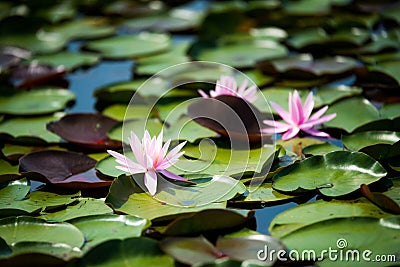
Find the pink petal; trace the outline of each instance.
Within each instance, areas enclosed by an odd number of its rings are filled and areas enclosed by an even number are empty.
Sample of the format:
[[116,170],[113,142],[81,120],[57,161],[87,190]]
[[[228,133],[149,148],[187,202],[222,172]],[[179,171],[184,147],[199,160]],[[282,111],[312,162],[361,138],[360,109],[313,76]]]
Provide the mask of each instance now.
[[319,110],[312,115],[309,120],[315,120],[319,118],[327,111],[328,107],[329,106],[325,106]]
[[304,121],[307,121],[311,114],[313,109],[314,105],[313,93],[311,91],[308,95],[304,105],[303,110]]
[[179,153],[182,148],[186,145],[187,141],[186,141],[184,142],[183,142],[175,147],[167,154],[166,158],[172,158],[177,154]]
[[274,102],[270,101],[270,105],[274,108],[280,117],[285,121],[290,124],[294,123],[293,122],[292,118],[291,118],[290,114],[277,104]]
[[122,166],[116,166],[116,168],[120,169],[127,172],[131,174],[141,173],[145,171],[145,168],[142,166],[134,162],[125,156],[117,152],[111,150],[107,150],[107,152],[115,158],[116,158],[116,162]]
[[145,173],[144,178],[144,183],[146,187],[149,191],[149,192],[153,197],[156,193],[157,189],[157,175],[155,171],[149,171]]
[[144,161],[144,152],[142,148],[142,143],[133,131],[131,131],[131,137],[129,138],[129,142],[133,153],[136,159],[136,160],[140,165],[145,166]]
[[[280,122],[271,120],[264,120],[263,123],[269,126],[275,127],[273,128],[266,128],[262,129],[262,132],[269,133],[281,133],[286,131],[292,127],[292,126],[285,123]],[[273,129],[273,131],[271,130],[269,129]]]
[[329,134],[326,133],[315,129],[309,129],[307,130],[303,130],[307,133],[314,136],[323,137],[330,137]]
[[204,91],[199,89],[198,92],[203,98],[209,98],[209,97]]
[[322,124],[326,122],[331,120],[336,117],[336,113],[332,113],[334,114],[331,114],[324,116],[321,118],[314,120],[309,120],[308,123],[312,123],[313,125],[317,125]]
[[186,181],[188,180],[184,178],[171,172],[167,170],[161,170],[163,171],[158,171],[162,174],[171,179],[177,180],[180,181]]
[[[300,124],[302,115],[301,112],[302,112],[301,101],[298,94],[297,90],[295,90],[293,96],[290,92],[289,95],[289,112],[291,116],[292,120],[295,124]],[[300,108],[297,106],[300,105]]]
[[294,137],[299,133],[300,129],[296,127],[294,128],[292,128],[288,130],[284,135],[283,133],[282,140],[286,140],[290,139]]
[[168,139],[162,148],[160,155],[160,157],[161,155],[163,160],[165,158],[168,151],[169,145],[170,145],[171,139],[169,139],[169,141]]

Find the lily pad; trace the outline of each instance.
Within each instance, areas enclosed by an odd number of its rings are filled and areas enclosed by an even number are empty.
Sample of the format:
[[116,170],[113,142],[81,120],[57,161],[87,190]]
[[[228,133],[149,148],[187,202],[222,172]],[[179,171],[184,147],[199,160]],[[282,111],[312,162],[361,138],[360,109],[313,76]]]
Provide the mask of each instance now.
[[0,159],[0,184],[2,181],[6,181],[15,179],[19,177],[20,175],[18,170],[18,166],[13,166],[7,161],[3,159]]
[[266,204],[277,203],[289,200],[296,197],[289,195],[283,194],[277,191],[272,188],[272,183],[264,182],[266,183],[263,183],[254,190],[252,191],[242,200],[232,201],[235,203],[241,204],[242,203],[255,203]]
[[107,132],[114,126],[116,125],[117,121],[103,115],[94,113],[76,113],[72,114],[69,114],[63,117],[59,121],[47,123],[47,129],[52,132],[58,135],[65,140],[74,144],[84,147],[94,149],[117,149],[121,147],[121,143],[119,141],[111,139],[107,136]]
[[225,64],[233,67],[238,68],[254,67],[257,61],[263,60],[267,60],[282,57],[288,54],[287,48],[282,45],[273,41],[267,40],[262,42],[257,42],[239,43],[227,45],[220,46],[216,48],[210,49],[205,49],[197,56],[197,60],[217,62]]
[[84,234],[86,242],[82,249],[87,252],[97,245],[109,240],[118,239],[123,239],[141,236],[143,230],[144,230],[150,226],[150,222],[144,219],[135,216],[119,215],[109,214],[111,215],[93,215],[74,219],[69,222],[75,226]]
[[11,96],[0,96],[0,113],[4,114],[17,115],[42,115],[51,113],[62,110],[66,107],[67,104],[75,99],[75,95],[70,91],[63,89],[39,89],[26,92],[22,91]]
[[48,150],[29,153],[20,159],[20,169],[21,173],[31,179],[51,184],[62,187],[73,188],[90,188],[105,187],[111,184],[112,180],[105,180],[101,179],[96,176],[94,168],[96,161],[86,155],[74,152]]
[[[0,190],[0,200],[2,200],[0,206],[0,215],[4,216],[21,215],[25,215],[47,211],[51,211],[53,209],[57,209],[75,202],[78,197],[80,197],[80,193],[72,194],[73,195],[65,194],[59,194],[48,192],[40,191],[36,191],[29,193],[30,187],[31,186],[17,185],[12,184]],[[22,195],[25,193],[24,197]]]
[[55,114],[47,116],[34,117],[30,118],[14,118],[10,119],[0,122],[0,136],[3,140],[12,141],[18,143],[22,143],[47,145],[49,143],[57,143],[60,141],[60,137],[46,130],[46,124],[51,121],[60,119],[65,113],[55,113]]
[[284,168],[277,173],[273,179],[273,188],[280,191],[287,192],[295,192],[302,191],[317,190],[324,195],[334,197],[345,195],[359,189],[361,184],[369,184],[379,180],[387,174],[384,168],[376,161],[363,153],[357,152],[335,151],[321,156],[313,156],[299,163],[295,163]]
[[382,108],[380,109],[381,117],[386,118],[393,119],[400,116],[400,104],[398,103],[387,103],[389,104],[384,104]]
[[[372,121],[379,119],[379,111],[367,100],[361,97],[352,97],[338,102],[329,107],[327,114],[331,114],[336,113],[337,115],[335,119],[323,124],[328,127],[333,127],[343,129],[349,133],[355,130],[357,127]],[[356,105],[357,109],[353,109]]]
[[103,200],[99,199],[91,198],[78,198],[75,202],[70,204],[65,209],[57,211],[42,211],[38,218],[54,221],[65,221],[81,217],[95,215],[112,214],[112,209],[105,204]]
[[158,53],[165,51],[169,48],[170,44],[170,37],[166,34],[142,32],[142,33],[131,35],[118,36],[105,39],[97,40],[88,42],[85,47],[88,49],[100,52],[104,57],[113,59],[130,58],[136,58],[150,55]]
[[342,137],[342,141],[345,146],[349,149],[354,151],[358,151],[366,147],[375,145],[380,144],[387,144],[391,145],[399,141],[400,141],[400,133],[396,132],[386,131],[368,131],[366,132],[354,133],[354,134]]
[[88,252],[77,264],[77,266],[95,266],[99,267],[114,266],[150,266],[171,267],[175,266],[172,258],[165,254],[159,249],[158,242],[152,239],[141,237],[131,238],[120,240],[113,240],[107,241],[98,245]]
[[81,53],[64,52],[60,52],[56,54],[46,55],[41,55],[35,56],[32,60],[36,61],[40,64],[47,64],[56,67],[62,66],[66,70],[71,71],[80,67],[85,67],[94,65],[99,62],[99,58],[96,54],[79,52]]
[[305,147],[302,151],[305,155],[322,155],[335,151],[342,151],[345,149],[342,147],[340,147],[327,142],[326,143],[320,144],[316,144]]
[[119,104],[115,104],[110,106],[103,110],[102,114],[111,118],[119,121],[123,121],[135,119],[145,119],[152,115],[152,110],[150,106],[144,105],[138,105],[130,106],[128,109],[128,106]]
[[20,64],[12,69],[12,77],[11,75],[12,83],[15,88],[25,88],[30,89],[36,86],[56,84],[57,85],[61,84],[61,87],[67,87],[69,83],[61,78],[66,74],[66,70],[61,66],[57,67],[53,67],[48,65],[40,64],[36,61],[33,61],[28,64]]
[[62,243],[46,242],[40,242],[28,241],[26,242],[19,242],[13,245],[12,244],[13,255],[25,255],[25,257],[33,253],[37,254],[41,254],[54,256],[63,260],[68,261],[82,256],[82,251],[78,247],[74,247],[67,244]]
[[329,76],[350,73],[353,71],[356,66],[356,61],[350,58],[342,57],[339,56],[331,58],[313,59],[313,57],[303,53],[302,55],[279,59],[261,63],[260,68],[266,73],[272,75],[277,75],[279,74],[286,78],[299,80],[306,79],[316,79],[322,76]]
[[23,216],[11,217],[0,219],[0,226],[2,230],[0,235],[9,245],[21,242],[33,241],[36,242],[50,242],[66,244],[71,246],[80,248],[84,242],[84,238],[81,232],[74,226],[68,223],[50,223],[40,219]]
[[9,161],[13,163],[18,163],[19,158],[28,153],[41,150],[65,150],[65,149],[59,146],[33,146],[21,145],[6,143],[4,146],[1,150],[2,155]]
[[262,120],[266,117],[251,104],[244,100],[238,97],[226,95],[221,95],[214,98],[201,98],[190,104],[188,108],[188,116],[201,125],[218,133],[225,138],[241,140],[244,142],[260,142],[264,137],[260,130],[262,124]]
[[[327,255],[320,254],[327,248],[336,248],[344,254],[349,255],[349,251],[358,250],[359,260],[357,260],[356,254],[350,254],[354,256],[348,256],[350,260],[345,264],[348,266],[358,266],[362,265],[367,266],[370,261],[377,255],[395,255],[399,253],[398,240],[397,241],[398,231],[398,223],[389,223],[394,227],[385,226],[387,219],[380,219],[365,217],[358,217],[354,218],[343,218],[328,220],[307,226],[284,237],[282,239],[289,249],[296,250],[301,256],[305,249],[312,249],[319,259],[324,261],[318,263],[319,266],[343,266],[343,262],[337,261]],[[374,261],[373,266],[387,266],[387,262],[378,262]],[[362,253],[367,250],[372,252],[365,258],[362,257]],[[306,244],[303,240],[309,240]]]
[[222,209],[207,209],[179,217],[171,222],[166,227],[162,229],[161,233],[168,236],[194,236],[208,232],[217,231],[221,231],[223,230],[228,231],[244,225],[246,221],[253,217],[254,213],[249,211],[238,212],[234,210]]
[[375,218],[381,218],[391,216],[391,214],[383,211],[380,208],[363,198],[352,200],[332,200],[330,201],[318,200],[314,202],[303,204],[289,209],[277,215],[270,223],[268,229],[271,235],[278,238],[281,238],[297,230],[312,224],[331,219],[340,218],[368,217]]
[[136,185],[131,177],[125,176],[121,176],[115,179],[110,189],[110,192],[106,198],[105,202],[111,205],[114,210],[118,212],[136,216],[150,220],[166,216],[199,211],[206,209],[211,209],[226,208],[226,202],[211,203],[207,205],[190,207],[188,206],[179,206],[169,205],[152,198],[149,194],[145,193]]

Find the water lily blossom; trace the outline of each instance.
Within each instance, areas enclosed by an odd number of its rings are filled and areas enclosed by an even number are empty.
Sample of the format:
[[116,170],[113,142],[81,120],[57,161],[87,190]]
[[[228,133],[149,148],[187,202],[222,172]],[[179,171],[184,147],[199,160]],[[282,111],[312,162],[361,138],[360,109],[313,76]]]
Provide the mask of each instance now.
[[146,131],[141,142],[132,130],[129,141],[133,154],[136,160],[136,162],[125,156],[117,152],[108,149],[107,152],[116,158],[116,162],[121,165],[116,167],[116,168],[133,175],[133,174],[144,173],[144,183],[150,194],[155,195],[157,188],[157,172],[162,174],[167,177],[176,180],[185,181],[187,180],[165,169],[175,164],[178,161],[179,157],[183,155],[185,151],[180,151],[186,142],[180,144],[168,152],[171,140],[168,140],[163,146],[163,131],[156,137],[151,138],[147,130]]
[[236,80],[231,76],[221,76],[219,80],[216,83],[215,90],[210,90],[209,95],[202,90],[198,90],[200,95],[205,98],[214,97],[221,95],[230,95],[242,98],[246,100],[252,104],[257,98],[257,94],[256,96],[257,89],[254,85],[248,88],[247,87],[249,81],[245,78],[240,87],[238,88]]
[[331,120],[336,117],[336,113],[320,117],[328,110],[328,106],[323,107],[312,115],[311,114],[314,107],[313,92],[309,93],[303,106],[297,90],[295,90],[293,94],[289,92],[289,111],[284,110],[281,106],[271,101],[270,104],[284,121],[285,122],[280,122],[272,120],[264,120],[263,123],[271,127],[261,130],[265,133],[284,133],[282,136],[282,140],[287,140],[296,136],[301,130],[311,135],[321,137],[330,137],[327,133],[314,129],[313,127],[324,123]]

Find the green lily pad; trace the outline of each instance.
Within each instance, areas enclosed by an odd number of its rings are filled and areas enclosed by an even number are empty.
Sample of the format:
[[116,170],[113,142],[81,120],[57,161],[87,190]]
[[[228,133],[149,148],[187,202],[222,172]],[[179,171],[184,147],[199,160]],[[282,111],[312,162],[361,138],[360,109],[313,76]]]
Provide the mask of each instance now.
[[102,114],[119,121],[122,121],[136,119],[145,119],[152,115],[152,110],[150,106],[144,105],[140,105],[128,106],[120,104],[116,104],[109,106],[103,110]]
[[393,119],[400,116],[400,103],[387,103],[389,104],[384,104],[382,108],[380,110],[381,116],[382,118],[386,118]]
[[100,52],[104,57],[113,59],[130,58],[134,58],[146,56],[153,54],[159,53],[165,51],[169,48],[170,44],[170,38],[167,34],[152,33],[142,32],[142,33],[131,35],[118,36],[99,40],[91,41],[86,44],[86,48],[92,50]]
[[[399,86],[400,82],[400,73],[398,69],[400,63],[399,59],[395,61],[389,61],[381,62],[376,65],[370,66],[368,68],[369,71],[382,73],[387,76],[389,76],[390,79],[394,80],[394,84],[390,83],[392,82],[387,82],[391,85],[395,85]],[[385,83],[385,81],[382,82]]]
[[[319,266],[343,266],[343,261],[334,260],[334,256],[329,257],[326,252],[324,256],[321,251],[331,248],[336,250],[344,255],[348,255],[349,259],[346,263],[346,266],[369,266],[368,257],[370,262],[375,259],[375,255],[395,255],[399,253],[398,240],[397,241],[399,223],[393,220],[389,223],[388,219],[380,219],[365,217],[358,217],[354,218],[343,218],[328,220],[307,226],[284,237],[282,239],[289,249],[298,251],[301,256],[305,249],[312,249],[318,257],[322,256],[323,261],[318,263]],[[374,261],[372,266],[387,266],[387,262],[380,262]],[[354,249],[358,251],[359,260],[357,260],[356,254],[351,254]],[[371,252],[365,253],[366,249]],[[308,243],[303,241],[308,239]],[[367,257],[363,259],[363,255]]]
[[132,267],[135,266],[151,266],[170,267],[174,267],[174,260],[160,250],[157,241],[152,239],[141,237],[131,238],[120,240],[112,240],[102,243],[95,247],[87,253],[85,255],[75,266],[95,266],[99,267],[122,266]]
[[262,60],[268,60],[276,58],[285,56],[288,52],[286,48],[282,45],[276,42],[266,40],[268,41],[260,42],[237,43],[235,44],[225,45],[215,48],[202,50],[197,57],[198,60],[207,61],[217,62],[225,64],[233,67],[238,68],[254,67],[257,61]]
[[17,34],[12,34],[2,35],[0,38],[0,44],[2,45],[17,46],[21,46],[35,53],[53,53],[61,50],[65,46],[68,41],[65,36],[56,34],[52,32],[48,32],[42,30],[33,33]]
[[[265,164],[269,163],[276,150],[275,146],[271,145],[266,145],[260,148],[246,150],[236,149],[230,149],[218,147],[213,143],[206,139],[198,144],[200,145],[187,144],[183,149],[185,152],[185,156],[193,158],[199,161],[198,167],[203,167],[196,172],[202,171],[202,173],[215,174],[224,174],[226,175],[239,174],[247,172],[260,172]],[[173,170],[177,169],[177,173],[182,173],[182,170],[192,170],[194,173],[197,169],[188,167],[193,161],[182,160],[173,165]]]
[[[343,129],[349,133],[353,131],[358,127],[369,122],[379,119],[379,111],[367,100],[361,97],[352,97],[338,102],[329,107],[327,114],[331,114],[335,113],[337,114],[336,118],[323,124],[328,127],[333,127]],[[358,109],[354,109],[355,106]]]
[[0,184],[1,182],[1,181],[12,180],[18,178],[20,175],[18,169],[18,165],[14,166],[9,163],[8,161],[1,159],[0,160]]
[[64,23],[44,28],[43,32],[52,34],[52,36],[63,36],[66,40],[85,39],[91,39],[105,37],[111,35],[115,33],[115,28],[109,25],[106,19],[98,17],[87,17],[87,18],[72,20]]
[[60,141],[60,137],[46,130],[46,124],[52,121],[60,119],[65,113],[56,113],[48,116],[35,117],[29,118],[14,118],[3,121],[0,124],[0,137],[4,139],[18,143],[39,144],[45,145],[48,143],[57,143]]
[[332,200],[330,201],[318,200],[314,202],[303,204],[289,209],[277,215],[270,223],[268,229],[271,235],[278,238],[281,238],[297,230],[312,224],[331,219],[340,218],[368,217],[377,218],[381,218],[391,216],[391,214],[385,212],[364,198],[360,198],[355,200]]
[[139,78],[132,81],[126,82],[117,83],[105,86],[95,90],[94,94],[99,100],[112,103],[117,103],[128,104],[133,95],[137,92],[139,94],[144,97],[153,96],[157,97],[161,96],[168,91],[169,87],[169,82],[165,79],[160,77],[156,77],[149,80]]
[[302,54],[301,55],[278,59],[262,63],[260,67],[266,74],[275,75],[279,74],[286,78],[302,80],[312,79],[316,79],[322,76],[329,76],[347,73],[353,71],[356,66],[356,61],[353,59],[339,56],[331,58],[313,59],[312,55]]
[[[73,194],[59,194],[48,192],[40,191],[36,191],[29,193],[30,186],[20,185],[21,184],[16,185],[12,184],[4,188],[0,189],[0,198],[1,202],[0,207],[0,215],[4,216],[21,215],[25,215],[34,213],[38,213],[42,211],[48,211],[53,209],[57,209],[75,202],[78,197],[80,197],[80,192]],[[24,192],[26,194],[23,196]]]
[[194,212],[206,209],[211,209],[226,208],[226,202],[211,203],[207,205],[193,207],[169,205],[152,198],[149,194],[145,193],[136,185],[131,177],[125,176],[119,176],[113,183],[110,188],[110,192],[106,198],[105,202],[111,205],[115,211],[144,218],[150,220],[170,215],[177,215],[177,214]]
[[78,198],[75,202],[68,205],[65,209],[52,211],[53,210],[46,211],[42,211],[38,217],[42,219],[54,221],[65,221],[81,217],[96,215],[110,214],[113,212],[111,208],[106,205],[103,200],[99,199],[91,198]]
[[40,115],[47,114],[62,110],[66,107],[67,104],[75,99],[75,95],[71,91],[63,89],[40,89],[26,92],[20,92],[15,94],[11,96],[6,96],[0,97],[0,113],[4,114],[19,115]]
[[188,62],[190,60],[186,53],[189,47],[189,43],[179,43],[171,46],[170,50],[166,52],[161,54],[138,59],[137,61],[138,65],[135,69],[135,73],[139,75],[153,75],[167,68],[184,62]]
[[67,261],[71,260],[75,258],[80,258],[82,255],[82,251],[78,247],[74,247],[67,244],[50,242],[41,242],[30,241],[26,242],[18,242],[11,246],[13,251],[13,255],[30,255],[33,253],[38,254],[42,254],[54,256],[63,260]]
[[302,191],[317,190],[324,195],[334,197],[345,195],[359,189],[361,184],[369,184],[379,180],[387,174],[384,168],[376,161],[363,153],[357,152],[335,151],[321,156],[313,156],[299,163],[295,163],[284,168],[277,173],[273,179],[273,188],[280,191],[287,192],[295,192]]
[[277,203],[294,198],[296,197],[294,196],[283,194],[277,191],[272,188],[272,183],[264,182],[266,183],[263,183],[254,190],[252,191],[242,200],[232,201],[235,203],[255,203],[266,204]]
[[[219,136],[219,134],[211,130],[200,125],[187,116],[183,116],[172,124],[170,126],[165,132],[164,139],[181,140],[186,140],[192,143],[199,139],[217,137]],[[165,123],[169,123],[168,119]]]
[[342,151],[345,149],[342,147],[340,147],[327,142],[326,143],[320,144],[316,144],[305,147],[302,151],[305,155],[322,155],[335,151]]
[[123,239],[141,236],[143,230],[144,230],[150,226],[150,222],[148,220],[133,216],[109,214],[111,215],[93,215],[74,219],[68,222],[75,226],[84,234],[86,242],[82,249],[85,253],[97,245],[113,239]]
[[80,248],[84,242],[84,238],[81,232],[74,226],[68,223],[50,223],[40,219],[23,216],[11,217],[0,219],[0,227],[2,230],[0,235],[9,245],[14,243],[31,241],[38,242],[50,242],[66,244],[71,246]]
[[71,71],[80,67],[85,67],[94,65],[99,62],[99,58],[96,54],[79,52],[81,53],[64,52],[60,52],[56,54],[46,55],[41,55],[35,56],[32,60],[36,61],[40,64],[44,64],[54,66],[54,67],[63,66],[65,70]]
[[396,132],[386,131],[369,131],[365,132],[355,133],[354,134],[342,137],[342,141],[345,146],[349,149],[354,151],[358,151],[365,147],[380,144],[387,144],[391,145],[399,141],[400,141],[400,133]]

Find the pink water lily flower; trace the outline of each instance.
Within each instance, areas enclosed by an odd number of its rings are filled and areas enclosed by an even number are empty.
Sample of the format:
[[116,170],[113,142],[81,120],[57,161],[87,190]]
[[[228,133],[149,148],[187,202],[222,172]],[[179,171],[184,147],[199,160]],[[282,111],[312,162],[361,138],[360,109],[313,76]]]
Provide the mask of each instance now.
[[256,94],[257,90],[256,86],[252,86],[247,89],[248,81],[247,79],[244,80],[239,88],[238,88],[236,80],[231,76],[221,76],[219,80],[216,83],[215,90],[210,90],[209,95],[208,95],[202,90],[198,90],[199,94],[204,98],[215,97],[221,95],[230,95],[242,98],[246,100],[252,104],[257,98]]
[[185,151],[180,151],[186,142],[180,144],[167,153],[171,140],[168,140],[163,146],[163,131],[156,137],[151,138],[147,130],[146,131],[141,142],[132,130],[129,141],[132,151],[136,160],[136,163],[127,157],[117,152],[108,149],[107,152],[117,159],[115,161],[121,165],[115,167],[127,173],[132,174],[144,173],[144,183],[150,194],[155,195],[157,188],[157,172],[162,174],[169,178],[182,181],[186,181],[187,180],[165,169],[175,164],[178,161],[179,157],[183,155]]
[[284,133],[281,140],[287,140],[296,136],[301,130],[311,135],[321,137],[330,137],[327,133],[314,129],[313,127],[331,120],[336,117],[336,113],[320,117],[328,110],[328,106],[323,107],[312,115],[311,114],[314,107],[314,101],[312,91],[307,97],[303,108],[302,102],[296,89],[293,94],[289,92],[289,113],[277,104],[271,101],[271,105],[285,122],[280,122],[272,120],[264,120],[263,123],[272,127],[265,128],[261,131],[265,133]]

